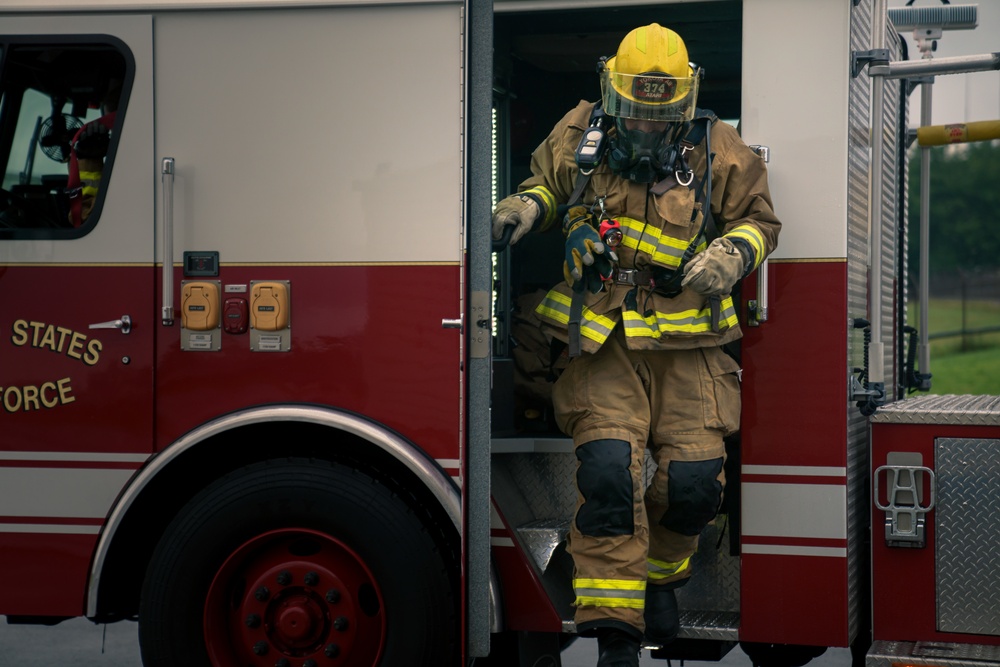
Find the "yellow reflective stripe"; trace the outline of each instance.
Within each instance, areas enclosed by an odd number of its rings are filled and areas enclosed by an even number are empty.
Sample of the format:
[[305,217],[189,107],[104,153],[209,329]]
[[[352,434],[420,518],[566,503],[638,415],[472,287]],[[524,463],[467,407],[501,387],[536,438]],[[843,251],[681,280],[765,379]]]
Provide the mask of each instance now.
[[677,574],[688,568],[690,561],[690,556],[681,561],[677,562],[670,562],[657,560],[652,558],[648,558],[648,578],[656,580],[663,579]]
[[575,589],[586,588],[606,590],[633,591],[645,591],[646,585],[644,580],[626,580],[583,578],[575,578],[573,584]]
[[[538,315],[546,317],[561,324],[569,324],[571,297],[551,289],[535,309]],[[596,314],[585,305],[582,312],[581,334],[600,344],[605,342],[615,326],[615,321],[605,316]]]
[[101,171],[80,171],[79,174],[81,180],[100,180],[102,173]]
[[[635,311],[623,310],[623,316],[626,336],[659,338],[663,333],[704,333],[712,330],[711,309],[705,308],[700,310],[692,309],[675,313],[664,313],[656,310],[647,317]],[[737,325],[738,321],[731,295],[721,300],[720,324],[730,328]]]
[[[622,227],[623,235],[622,244],[637,251],[649,254],[654,262],[673,268],[678,268],[684,252],[688,247],[693,239],[686,240],[670,236],[657,228],[635,219],[620,216],[618,220]],[[696,248],[696,252],[701,252],[708,244],[703,240]]]
[[636,30],[635,36],[636,38],[636,49],[644,54],[647,53],[647,30],[644,25]]
[[99,190],[99,188],[95,186],[84,186],[81,191],[82,195],[89,196],[96,196]]
[[545,207],[544,216],[541,229],[544,230],[548,228],[556,218],[556,204],[554,194],[543,186],[535,186],[522,192],[522,194],[533,194],[539,197],[542,201]]
[[763,261],[765,253],[765,244],[763,236],[757,228],[748,224],[744,224],[737,227],[725,235],[728,237],[738,237],[748,242],[755,252],[755,258],[754,269]]
[[612,598],[584,596],[577,596],[574,602],[575,606],[588,606],[611,607],[623,608],[644,609],[644,599]]
[[574,589],[577,595],[575,603],[578,606],[622,607],[640,609],[644,608],[646,582],[642,580],[625,580],[578,578],[573,581]]

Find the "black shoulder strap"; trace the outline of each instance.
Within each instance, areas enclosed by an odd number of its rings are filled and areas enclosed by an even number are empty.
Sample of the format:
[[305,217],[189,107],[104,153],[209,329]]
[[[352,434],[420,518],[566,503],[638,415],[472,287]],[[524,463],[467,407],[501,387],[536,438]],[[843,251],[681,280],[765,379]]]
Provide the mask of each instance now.
[[706,169],[701,183],[699,183],[696,199],[700,199],[703,187],[705,192],[705,197],[702,201],[703,217],[703,224],[701,232],[709,243],[720,236],[711,211],[712,162],[713,154],[711,150],[711,125],[717,120],[717,116],[711,110],[703,109],[696,109],[695,117],[691,122],[691,127],[684,140],[696,146],[705,140]]
[[689,123],[689,129],[683,140],[694,146],[698,145],[705,138],[707,131],[707,126],[717,120],[717,116],[711,110],[696,108],[694,117]]
[[[580,168],[578,163],[577,176],[574,189],[569,198],[566,206],[567,210],[578,203],[586,186],[594,170],[584,170]],[[603,109],[603,101],[597,101],[593,107],[588,122],[588,129],[597,126],[604,130],[603,126],[607,117]],[[597,160],[603,159],[603,155],[598,155]],[[601,150],[603,153],[603,146]]]

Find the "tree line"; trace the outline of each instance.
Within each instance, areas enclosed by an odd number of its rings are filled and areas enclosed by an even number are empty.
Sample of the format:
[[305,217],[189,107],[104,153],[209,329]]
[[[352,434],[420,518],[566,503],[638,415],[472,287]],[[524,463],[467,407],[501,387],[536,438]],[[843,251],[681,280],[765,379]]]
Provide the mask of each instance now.
[[[931,148],[930,169],[930,274],[996,270],[1000,267],[1000,141]],[[908,204],[909,246],[909,265],[912,274],[918,268],[920,200],[920,149],[914,144],[909,161]]]

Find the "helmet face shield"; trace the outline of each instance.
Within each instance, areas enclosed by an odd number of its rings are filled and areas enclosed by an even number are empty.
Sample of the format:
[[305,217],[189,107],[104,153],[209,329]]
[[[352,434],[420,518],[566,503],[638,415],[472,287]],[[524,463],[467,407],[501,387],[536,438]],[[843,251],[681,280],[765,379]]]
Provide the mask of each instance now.
[[605,113],[615,117],[642,120],[677,122],[689,121],[694,117],[699,83],[698,75],[677,78],[661,73],[629,74],[613,71],[614,58],[600,72],[603,106]]

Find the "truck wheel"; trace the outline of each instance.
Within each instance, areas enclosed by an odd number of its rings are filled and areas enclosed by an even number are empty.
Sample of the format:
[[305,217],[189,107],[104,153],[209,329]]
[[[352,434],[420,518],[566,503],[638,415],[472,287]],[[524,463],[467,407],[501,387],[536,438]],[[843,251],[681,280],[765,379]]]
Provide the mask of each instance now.
[[425,524],[391,487],[364,473],[340,465],[302,460],[281,460],[253,465],[218,480],[191,500],[168,527],[153,554],[143,586],[139,622],[140,647],[145,667],[207,666],[228,667],[348,665],[361,667],[458,664],[457,573]]

